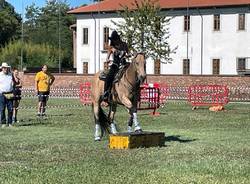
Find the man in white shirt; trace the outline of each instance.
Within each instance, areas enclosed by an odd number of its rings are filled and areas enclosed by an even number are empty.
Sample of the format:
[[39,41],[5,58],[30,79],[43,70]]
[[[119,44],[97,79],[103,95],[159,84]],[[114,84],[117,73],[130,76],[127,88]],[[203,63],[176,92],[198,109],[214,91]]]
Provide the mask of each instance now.
[[[5,127],[7,125],[11,127],[12,125],[13,104],[13,100],[11,97],[13,93],[13,79],[10,70],[10,66],[6,63],[2,63],[1,67],[2,71],[1,73],[0,71],[0,121],[1,127]],[[6,119],[5,110],[7,106],[8,113],[7,124],[6,123]]]

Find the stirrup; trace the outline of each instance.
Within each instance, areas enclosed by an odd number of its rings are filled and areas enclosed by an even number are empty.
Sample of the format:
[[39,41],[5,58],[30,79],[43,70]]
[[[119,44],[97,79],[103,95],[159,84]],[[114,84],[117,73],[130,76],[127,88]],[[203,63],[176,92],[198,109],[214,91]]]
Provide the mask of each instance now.
[[119,80],[117,77],[113,80],[113,83],[117,83]]

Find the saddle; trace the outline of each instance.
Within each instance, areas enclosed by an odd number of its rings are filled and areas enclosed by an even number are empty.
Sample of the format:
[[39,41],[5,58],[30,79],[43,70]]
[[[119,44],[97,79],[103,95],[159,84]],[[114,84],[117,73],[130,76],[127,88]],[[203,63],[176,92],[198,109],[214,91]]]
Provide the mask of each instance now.
[[[123,75],[130,64],[129,62],[124,63],[126,64],[121,65],[121,68],[120,66],[119,70],[115,75],[113,83],[115,83],[119,81]],[[101,71],[99,75],[99,79],[105,81],[106,79],[107,74],[109,73],[109,69],[107,69],[102,71]]]

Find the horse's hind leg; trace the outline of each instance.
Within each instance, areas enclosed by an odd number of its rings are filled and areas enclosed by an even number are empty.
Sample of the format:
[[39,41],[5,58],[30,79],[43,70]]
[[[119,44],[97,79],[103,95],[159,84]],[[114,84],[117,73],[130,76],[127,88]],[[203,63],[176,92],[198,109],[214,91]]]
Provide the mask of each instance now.
[[132,132],[133,120],[133,113],[132,116],[130,112],[130,116],[128,122],[128,129],[127,130],[129,133]]
[[116,128],[116,125],[114,119],[115,114],[117,106],[117,104],[112,104],[111,109],[110,115],[109,116],[111,124],[110,125],[112,135],[113,134],[117,134],[118,132]]
[[98,104],[93,104],[93,110],[95,122],[95,129],[94,140],[96,141],[100,141],[102,136],[100,123],[99,120],[99,108]]

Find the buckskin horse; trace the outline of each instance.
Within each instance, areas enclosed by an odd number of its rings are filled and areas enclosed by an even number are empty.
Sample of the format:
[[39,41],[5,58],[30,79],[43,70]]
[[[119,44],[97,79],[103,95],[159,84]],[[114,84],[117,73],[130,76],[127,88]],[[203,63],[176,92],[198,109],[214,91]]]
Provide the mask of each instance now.
[[111,91],[112,96],[110,98],[109,103],[109,112],[107,116],[101,106],[102,100],[101,96],[104,90],[104,81],[99,79],[100,72],[95,74],[92,83],[92,103],[95,122],[95,132],[94,136],[96,141],[100,141],[104,133],[107,132],[112,134],[116,134],[117,130],[116,125],[114,121],[115,112],[118,104],[124,105],[128,110],[130,116],[128,122],[128,132],[132,132],[132,126],[134,122],[134,131],[138,132],[142,131],[140,124],[137,119],[137,104],[140,91],[140,86],[144,81],[146,77],[146,64],[145,57],[143,53],[138,53],[133,57],[132,61],[126,69],[120,78],[118,82],[114,83]]

